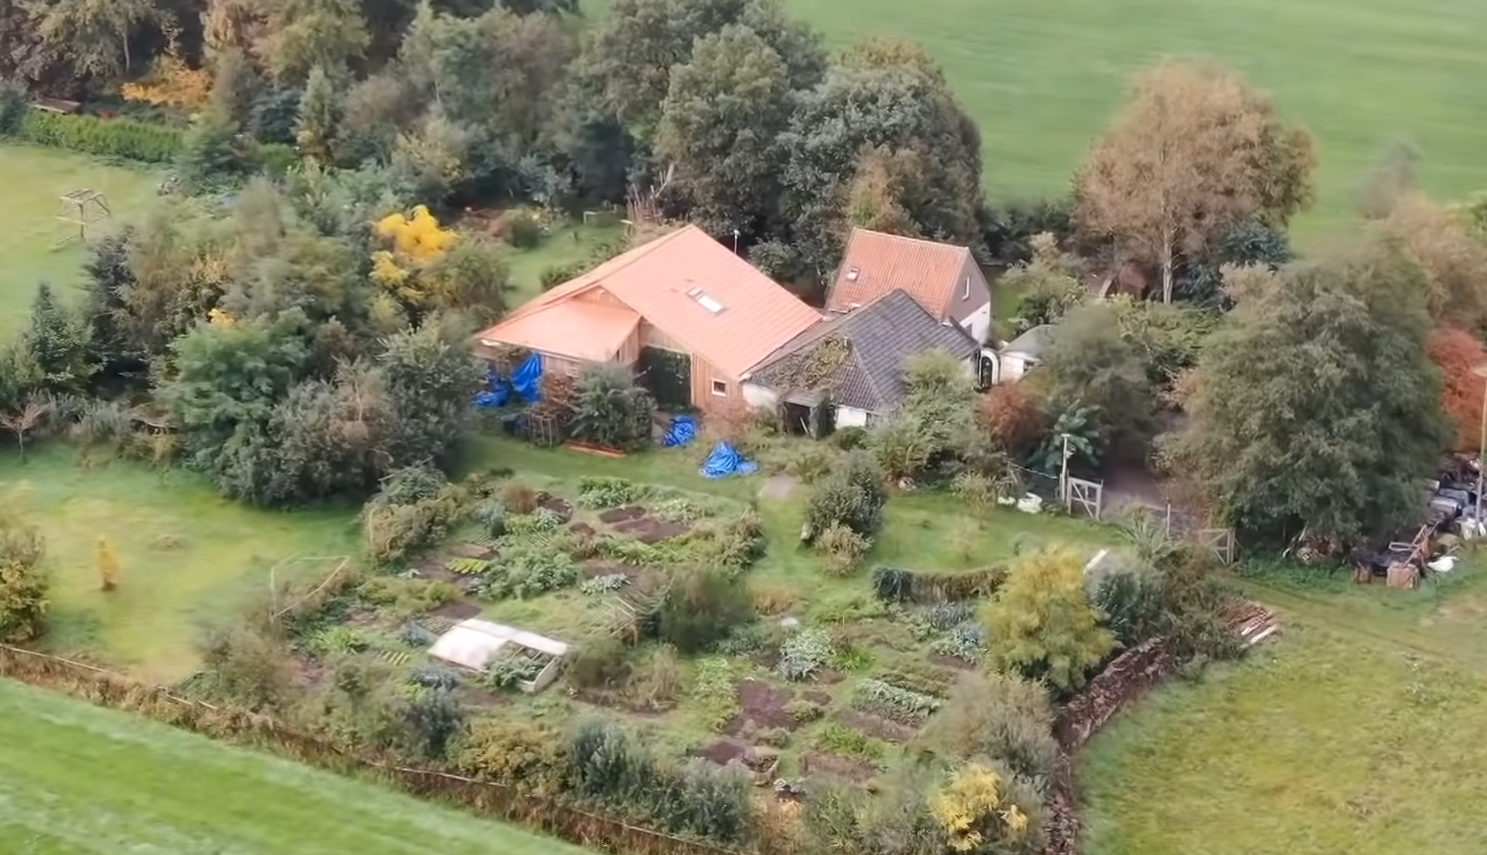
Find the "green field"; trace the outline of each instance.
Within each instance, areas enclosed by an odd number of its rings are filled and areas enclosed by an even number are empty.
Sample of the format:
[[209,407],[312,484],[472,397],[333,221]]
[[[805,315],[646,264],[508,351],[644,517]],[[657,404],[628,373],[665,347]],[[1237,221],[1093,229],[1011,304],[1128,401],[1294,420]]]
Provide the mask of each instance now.
[[1276,852],[1471,855],[1487,851],[1487,824],[1479,822],[1481,793],[1487,792],[1487,684],[1487,635],[1480,630],[1487,611],[1487,569],[1479,565],[1440,590],[1408,592],[1335,583],[1320,591],[1254,584],[1252,592],[1279,607],[1285,630],[1280,642],[1260,648],[1249,661],[1213,671],[1201,684],[1173,683],[1120,719],[1093,741],[1080,769],[1087,823],[1085,849],[1091,855],[1265,855]]
[[105,193],[113,214],[112,221],[90,228],[90,235],[99,234],[123,221],[137,219],[155,197],[156,177],[149,172],[108,165],[92,158],[55,150],[0,144],[0,186],[5,204],[0,207],[0,259],[5,273],[0,288],[0,336],[23,326],[38,281],[45,280],[66,288],[77,285],[87,253],[76,241],[58,250],[53,246],[59,238],[77,231],[56,219],[64,211],[58,197],[75,189],[88,188]]
[[1304,238],[1335,227],[1350,215],[1352,192],[1385,151],[1399,140],[1413,142],[1424,154],[1423,181],[1429,191],[1450,199],[1487,186],[1487,92],[1479,84],[1487,74],[1487,53],[1481,50],[1481,34],[1487,31],[1487,5],[1467,0],[1097,0],[1047,3],[1036,0],[929,0],[908,4],[894,0],[784,0],[785,8],[820,28],[834,45],[870,35],[892,35],[919,40],[944,67],[954,89],[978,123],[984,139],[987,186],[997,198],[1061,192],[1091,141],[1118,107],[1131,72],[1163,56],[1211,57],[1237,68],[1259,86],[1272,91],[1286,116],[1307,124],[1319,138],[1321,199],[1317,209],[1297,224]]
[[425,855],[436,851],[474,855],[576,855],[583,850],[397,793],[383,787],[220,744],[136,716],[103,709],[7,681],[0,682],[0,852],[10,855],[116,855],[127,852],[178,855],[342,855]]
[[[12,451],[0,454],[0,507],[39,526],[46,538],[53,577],[51,625],[46,643],[54,650],[94,652],[151,680],[172,680],[188,675],[197,666],[193,644],[203,623],[233,615],[248,597],[268,595],[270,570],[281,561],[299,556],[334,556],[350,554],[358,545],[353,511],[299,511],[291,514],[257,511],[218,496],[209,486],[186,473],[170,473],[164,479],[143,465],[120,460],[85,466],[69,447],[53,445],[35,452],[21,465]],[[100,592],[96,555],[98,537],[106,536],[122,567],[117,591]],[[301,578],[329,573],[336,562],[322,559],[280,567],[280,576]]]

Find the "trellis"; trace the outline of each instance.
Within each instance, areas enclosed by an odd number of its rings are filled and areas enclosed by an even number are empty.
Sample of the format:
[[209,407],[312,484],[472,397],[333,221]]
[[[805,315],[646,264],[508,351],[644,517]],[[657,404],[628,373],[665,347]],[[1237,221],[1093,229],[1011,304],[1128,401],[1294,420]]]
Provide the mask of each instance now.
[[76,234],[69,232],[55,242],[54,249],[75,242],[86,243],[88,226],[101,222],[111,217],[111,210],[104,192],[83,188],[71,191],[59,197],[60,209],[56,219],[67,225],[76,227]]

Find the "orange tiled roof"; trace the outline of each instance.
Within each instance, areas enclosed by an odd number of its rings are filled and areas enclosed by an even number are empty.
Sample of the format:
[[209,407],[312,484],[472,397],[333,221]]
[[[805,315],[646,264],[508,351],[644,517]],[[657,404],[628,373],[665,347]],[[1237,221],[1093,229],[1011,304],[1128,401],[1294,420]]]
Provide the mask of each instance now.
[[627,252],[521,306],[479,336],[480,340],[515,344],[511,337],[519,333],[527,339],[526,347],[557,354],[593,359],[573,352],[580,346],[563,315],[550,314],[556,305],[573,302],[574,297],[592,289],[602,289],[726,376],[740,377],[784,343],[821,320],[820,314],[696,227],[689,225]]
[[[611,361],[640,320],[640,315],[630,309],[577,300],[563,300],[546,304],[535,311],[508,318],[498,326],[500,342],[584,361]],[[480,337],[487,338],[491,330]]]
[[959,286],[960,273],[970,256],[970,250],[966,247],[854,228],[849,238],[837,276],[827,294],[827,309],[834,312],[846,312],[857,306],[867,305],[896,289],[903,289],[938,320],[948,313]]

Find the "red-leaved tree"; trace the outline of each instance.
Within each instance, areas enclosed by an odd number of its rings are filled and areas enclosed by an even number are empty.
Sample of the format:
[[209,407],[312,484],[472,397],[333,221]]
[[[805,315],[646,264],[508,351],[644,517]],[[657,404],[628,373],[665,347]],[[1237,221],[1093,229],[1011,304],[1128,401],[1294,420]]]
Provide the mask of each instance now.
[[994,387],[982,397],[978,410],[979,420],[983,427],[1003,449],[1015,453],[1026,450],[1041,440],[1046,427],[1047,418],[1039,401],[1018,384],[1005,384]]
[[1459,450],[1477,450],[1480,443],[1481,419],[1484,391],[1487,379],[1474,372],[1487,364],[1487,346],[1469,332],[1453,328],[1442,328],[1433,331],[1427,342],[1428,355],[1445,373],[1442,408],[1451,420],[1457,431],[1454,447]]

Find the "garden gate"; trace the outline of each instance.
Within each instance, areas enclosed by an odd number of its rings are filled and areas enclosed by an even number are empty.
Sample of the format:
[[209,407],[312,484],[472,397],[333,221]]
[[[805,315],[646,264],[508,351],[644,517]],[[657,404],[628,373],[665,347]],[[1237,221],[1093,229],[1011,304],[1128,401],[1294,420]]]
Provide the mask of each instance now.
[[1100,520],[1103,494],[1103,482],[1067,477],[1064,500],[1065,508],[1072,514],[1075,510],[1076,506],[1095,520]]
[[1237,542],[1233,529],[1227,528],[1211,528],[1194,531],[1194,537],[1200,547],[1208,549],[1225,565],[1233,564],[1237,558]]

